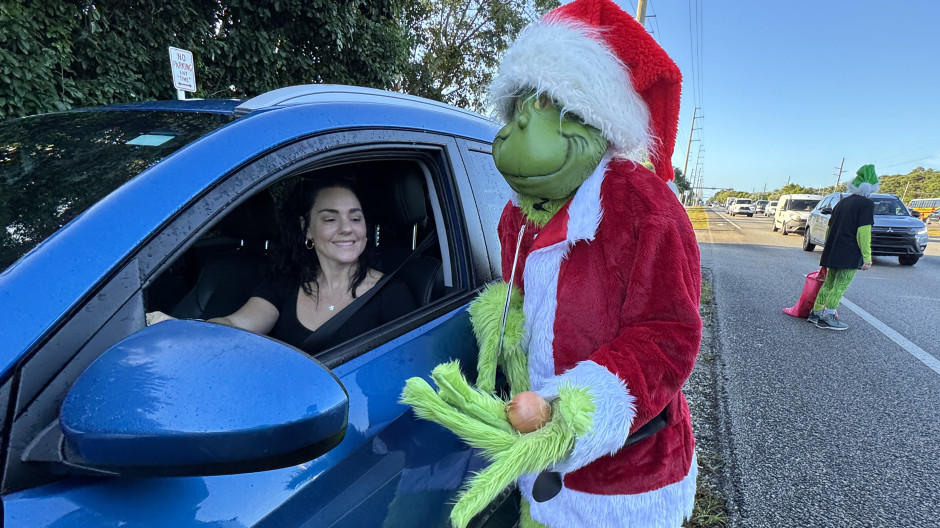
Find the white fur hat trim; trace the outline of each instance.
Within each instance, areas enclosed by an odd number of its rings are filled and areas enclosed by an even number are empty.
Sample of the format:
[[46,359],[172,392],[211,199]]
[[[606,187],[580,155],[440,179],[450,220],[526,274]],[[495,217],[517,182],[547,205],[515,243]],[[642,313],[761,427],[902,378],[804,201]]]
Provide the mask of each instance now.
[[609,140],[611,153],[616,156],[639,159],[648,151],[652,140],[649,112],[646,104],[634,89],[630,79],[629,68],[605,45],[598,30],[576,22],[559,20],[544,20],[535,23],[523,30],[506,53],[501,63],[498,75],[490,87],[490,100],[503,122],[507,122],[512,115],[514,97],[524,90],[534,90],[538,93],[546,92],[563,107],[563,111],[576,113],[588,124],[597,128]]

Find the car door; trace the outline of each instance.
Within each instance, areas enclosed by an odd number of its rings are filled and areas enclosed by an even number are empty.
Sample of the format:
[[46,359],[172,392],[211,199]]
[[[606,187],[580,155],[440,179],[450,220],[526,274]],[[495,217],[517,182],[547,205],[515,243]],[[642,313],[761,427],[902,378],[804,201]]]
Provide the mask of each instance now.
[[[466,474],[482,462],[453,435],[435,424],[416,420],[408,408],[396,402],[405,378],[428,375],[436,364],[458,358],[473,378],[476,347],[465,306],[483,284],[493,278],[488,251],[467,173],[453,137],[428,132],[368,129],[322,134],[269,151],[221,178],[212,188],[180,209],[97,290],[22,367],[23,375],[2,385],[0,392],[21,395],[11,418],[4,482],[5,519],[8,526],[400,526],[441,525]],[[119,477],[61,477],[59,466],[30,460],[26,455],[31,439],[56,420],[57,409],[73,380],[98,354],[143,326],[146,289],[230,210],[278,181],[316,165],[380,158],[408,159],[421,166],[427,181],[445,274],[446,295],[395,322],[334,349],[317,358],[330,367],[349,393],[349,427],[342,443],[328,454],[306,464],[276,470],[220,476],[128,479]],[[65,361],[41,361],[50,358],[69,358]]]
[[821,245],[825,242],[825,236],[828,218],[820,212],[827,207],[829,207],[833,200],[833,196],[829,195],[820,202],[813,210],[810,214],[807,221],[806,235],[811,243]]

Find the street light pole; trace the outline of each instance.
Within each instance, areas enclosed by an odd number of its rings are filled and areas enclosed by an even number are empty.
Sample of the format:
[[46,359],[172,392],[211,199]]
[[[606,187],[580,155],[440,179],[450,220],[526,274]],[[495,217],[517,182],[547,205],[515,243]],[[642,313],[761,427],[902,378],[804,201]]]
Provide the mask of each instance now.
[[645,16],[647,0],[639,0],[637,10],[636,20],[643,26],[645,27]]
[[689,158],[693,132],[695,128],[694,128],[697,111],[697,108],[695,108],[693,114],[692,125],[691,123],[689,138],[687,145],[687,152],[683,169],[683,176],[687,175],[686,174]]

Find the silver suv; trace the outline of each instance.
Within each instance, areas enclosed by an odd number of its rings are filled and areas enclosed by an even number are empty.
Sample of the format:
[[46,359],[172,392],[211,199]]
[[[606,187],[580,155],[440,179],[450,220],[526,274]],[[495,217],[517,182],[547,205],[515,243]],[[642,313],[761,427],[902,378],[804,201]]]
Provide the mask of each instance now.
[[[926,249],[928,241],[927,229],[924,222],[912,216],[911,212],[897,196],[889,194],[873,194],[869,196],[874,202],[874,222],[871,243],[873,256],[897,256],[901,265],[912,266],[918,261]],[[803,247],[804,251],[813,251],[816,245],[824,245],[830,216],[835,205],[849,194],[843,193],[833,193],[824,197],[810,214],[804,234]]]

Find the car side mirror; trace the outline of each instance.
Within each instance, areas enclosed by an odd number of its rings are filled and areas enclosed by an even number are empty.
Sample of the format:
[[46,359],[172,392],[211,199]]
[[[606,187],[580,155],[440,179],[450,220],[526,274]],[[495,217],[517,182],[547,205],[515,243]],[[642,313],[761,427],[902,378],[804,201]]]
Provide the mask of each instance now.
[[826,207],[826,208],[821,209],[820,208],[819,213],[827,215],[830,215],[832,212],[832,208],[830,208]]
[[920,212],[915,210],[911,211],[911,216],[915,218],[919,218],[922,216]]
[[104,352],[79,376],[64,399],[58,422],[50,425],[25,455],[31,461],[50,462],[67,472],[135,476],[197,476],[253,472],[292,466],[317,458],[339,444],[347,431],[348,395],[339,380],[319,362],[297,350],[267,338],[244,331],[205,322],[174,320],[163,322],[134,333]]

